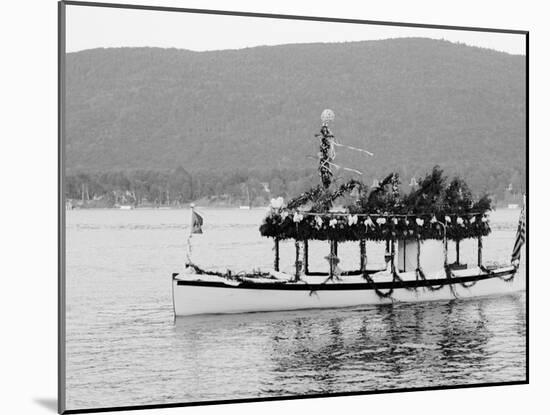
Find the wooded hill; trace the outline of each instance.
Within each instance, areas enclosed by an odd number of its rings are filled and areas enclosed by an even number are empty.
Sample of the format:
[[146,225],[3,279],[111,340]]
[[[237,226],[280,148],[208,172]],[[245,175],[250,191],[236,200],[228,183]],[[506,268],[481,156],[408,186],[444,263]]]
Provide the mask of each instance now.
[[368,149],[376,155],[370,158],[342,149],[338,150],[336,163],[364,171],[363,181],[369,182],[392,171],[398,171],[404,181],[423,175],[438,163],[449,175],[462,174],[475,191],[496,191],[513,181],[516,189],[524,187],[526,150],[525,57],[438,40],[408,38],[400,39],[328,44],[299,44],[207,52],[152,48],[124,48],[96,49],[67,54],[66,161],[69,174],[126,171],[141,169],[167,171],[183,166],[187,172],[215,173],[288,169],[316,168],[316,162],[306,156],[317,156],[318,141],[312,136],[319,131],[321,110],[330,107],[337,117],[331,128],[339,142]]

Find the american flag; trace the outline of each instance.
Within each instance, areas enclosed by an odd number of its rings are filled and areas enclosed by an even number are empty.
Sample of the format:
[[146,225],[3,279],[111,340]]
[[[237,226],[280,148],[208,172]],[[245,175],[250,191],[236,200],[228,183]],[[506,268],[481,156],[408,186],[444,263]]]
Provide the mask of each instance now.
[[521,253],[521,249],[524,244],[526,240],[526,229],[525,206],[525,197],[524,202],[521,212],[517,231],[516,238],[512,254],[512,262],[514,265],[518,265],[520,260]]

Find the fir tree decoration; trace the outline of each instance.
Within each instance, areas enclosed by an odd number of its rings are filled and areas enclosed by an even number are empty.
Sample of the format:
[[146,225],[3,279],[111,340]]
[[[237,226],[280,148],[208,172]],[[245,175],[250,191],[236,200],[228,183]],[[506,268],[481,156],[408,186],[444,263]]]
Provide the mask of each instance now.
[[448,212],[455,213],[459,213],[468,212],[473,205],[472,194],[466,182],[456,176],[445,190],[444,201],[445,206]]

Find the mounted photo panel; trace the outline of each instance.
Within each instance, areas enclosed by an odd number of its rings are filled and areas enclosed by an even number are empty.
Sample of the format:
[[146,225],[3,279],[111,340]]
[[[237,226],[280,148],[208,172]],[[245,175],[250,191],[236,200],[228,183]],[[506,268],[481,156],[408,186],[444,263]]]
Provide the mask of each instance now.
[[59,413],[71,413],[365,394],[478,386],[528,383],[528,173],[528,31],[316,17],[67,1],[59,3]]

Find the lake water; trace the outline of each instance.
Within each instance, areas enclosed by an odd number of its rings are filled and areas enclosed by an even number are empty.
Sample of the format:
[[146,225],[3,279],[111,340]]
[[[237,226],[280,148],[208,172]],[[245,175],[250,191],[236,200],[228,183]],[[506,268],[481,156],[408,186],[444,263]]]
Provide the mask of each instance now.
[[[174,323],[171,294],[171,273],[181,271],[184,265],[190,210],[74,210],[66,212],[67,333],[66,350],[67,409],[154,404],[328,393],[525,380],[526,364],[526,313],[525,294],[430,303],[399,304],[341,309],[180,318]],[[204,234],[193,238],[193,260],[206,267],[231,268],[238,271],[273,266],[272,241],[261,237],[257,229],[266,210],[200,209],[205,221]],[[484,261],[489,262],[507,262],[512,249],[520,210],[498,210],[491,215],[492,234],[484,242]],[[355,268],[358,261],[358,247],[345,243],[339,250],[343,268]],[[323,258],[328,252],[328,243],[312,244],[312,267],[327,267]],[[476,242],[461,244],[461,260],[472,262],[477,258]],[[282,268],[291,267],[293,244],[284,244],[281,256]],[[369,261],[382,262],[383,245],[369,244]],[[455,250],[450,249],[450,261]]]

